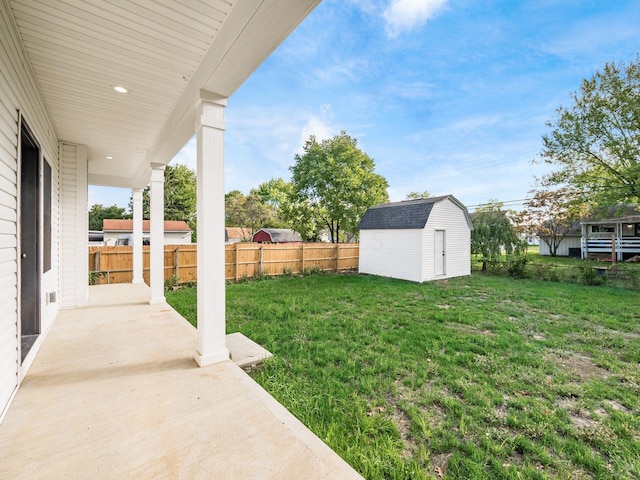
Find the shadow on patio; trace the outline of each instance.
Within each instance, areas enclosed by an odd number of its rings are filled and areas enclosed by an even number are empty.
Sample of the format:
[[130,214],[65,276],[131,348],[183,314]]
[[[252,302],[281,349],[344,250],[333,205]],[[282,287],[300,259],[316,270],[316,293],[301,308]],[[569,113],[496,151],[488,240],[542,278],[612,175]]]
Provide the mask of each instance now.
[[89,308],[61,311],[0,427],[0,478],[24,479],[59,478],[213,479],[332,479],[361,477],[231,361],[199,369],[193,359],[196,346],[196,331],[167,304],[147,305],[149,294],[146,286],[126,284],[90,287]]

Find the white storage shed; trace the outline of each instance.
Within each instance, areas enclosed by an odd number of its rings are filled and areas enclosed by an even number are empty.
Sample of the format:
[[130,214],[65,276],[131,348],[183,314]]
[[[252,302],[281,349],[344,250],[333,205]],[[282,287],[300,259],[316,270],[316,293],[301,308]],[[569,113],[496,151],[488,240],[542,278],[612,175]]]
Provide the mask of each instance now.
[[472,226],[469,214],[465,206],[451,195],[383,204],[371,208],[366,211],[359,225],[360,237],[359,269],[360,273],[377,275],[420,282],[466,275],[470,275],[470,233]]

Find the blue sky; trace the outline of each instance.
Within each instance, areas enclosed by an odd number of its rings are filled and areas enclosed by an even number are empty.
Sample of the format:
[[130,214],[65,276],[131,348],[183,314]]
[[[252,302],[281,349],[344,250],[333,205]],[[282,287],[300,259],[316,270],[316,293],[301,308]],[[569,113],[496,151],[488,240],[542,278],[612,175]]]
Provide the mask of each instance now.
[[[225,189],[245,192],[272,177],[290,178],[289,168],[310,134],[326,139],[344,130],[357,139],[360,148],[375,160],[376,172],[388,179],[390,200],[403,200],[410,191],[429,191],[432,195],[452,194],[471,207],[494,197],[517,209],[534,185],[535,177],[544,174],[549,167],[531,164],[541,149],[541,136],[549,131],[545,124],[559,106],[571,106],[571,93],[578,90],[581,82],[610,61],[633,61],[640,50],[640,1],[632,0],[324,0],[229,100],[226,112],[225,161]],[[128,205],[130,191],[90,186],[89,203]],[[195,168],[195,142],[193,138],[172,161]]]

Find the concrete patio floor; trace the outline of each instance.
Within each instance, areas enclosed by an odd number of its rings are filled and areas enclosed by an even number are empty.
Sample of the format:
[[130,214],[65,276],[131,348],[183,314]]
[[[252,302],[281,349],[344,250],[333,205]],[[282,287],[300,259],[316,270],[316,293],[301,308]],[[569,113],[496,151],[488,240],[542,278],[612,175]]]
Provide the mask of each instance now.
[[149,294],[146,286],[123,284],[91,287],[89,307],[81,309],[62,311],[55,322],[0,427],[0,478],[5,479],[296,479],[361,479],[355,471],[258,385],[231,360],[200,369],[193,359],[196,346],[196,330],[166,304],[147,305]]

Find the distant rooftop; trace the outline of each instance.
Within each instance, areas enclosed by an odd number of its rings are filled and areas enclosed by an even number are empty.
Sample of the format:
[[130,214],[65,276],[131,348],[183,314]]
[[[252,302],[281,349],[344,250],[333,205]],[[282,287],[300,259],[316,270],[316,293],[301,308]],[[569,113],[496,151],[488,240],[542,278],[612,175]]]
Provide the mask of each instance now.
[[[103,219],[103,232],[133,232],[133,220],[129,219]],[[164,232],[190,232],[192,231],[188,224],[184,221],[164,220]],[[150,232],[150,220],[143,220],[143,232]]]

